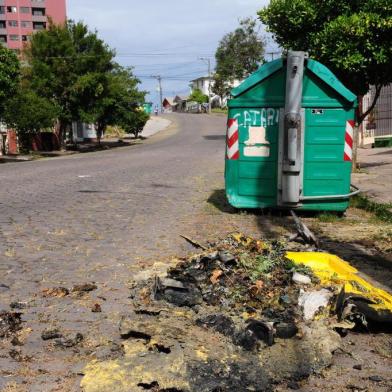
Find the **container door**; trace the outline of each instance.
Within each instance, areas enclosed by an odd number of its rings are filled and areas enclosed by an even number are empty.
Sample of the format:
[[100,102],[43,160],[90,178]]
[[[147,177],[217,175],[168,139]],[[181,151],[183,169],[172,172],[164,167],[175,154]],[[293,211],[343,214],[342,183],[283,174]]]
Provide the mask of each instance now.
[[239,150],[237,180],[237,190],[241,207],[269,207],[276,206],[277,186],[277,164],[279,121],[279,109],[275,108],[249,109],[241,109],[231,109],[231,117],[237,119],[239,134],[239,142],[238,146]]
[[[349,193],[350,188],[351,166],[351,162],[346,159],[345,154],[345,137],[348,120],[348,112],[343,109],[332,109],[308,108],[306,112],[305,138],[303,192],[304,196],[344,195]],[[326,200],[323,207],[328,207],[328,203],[331,204],[330,209],[334,208],[337,201]],[[318,204],[321,202],[317,201],[309,203]],[[323,206],[317,206],[322,209]]]

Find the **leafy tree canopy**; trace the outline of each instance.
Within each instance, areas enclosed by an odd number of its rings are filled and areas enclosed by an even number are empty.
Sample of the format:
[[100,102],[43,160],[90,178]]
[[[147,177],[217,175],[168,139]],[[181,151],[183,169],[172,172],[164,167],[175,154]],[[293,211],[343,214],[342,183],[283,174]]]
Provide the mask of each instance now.
[[19,78],[20,66],[19,61],[15,53],[1,45],[0,46],[0,119],[3,114],[4,106],[8,99],[12,97],[17,87],[19,82]]
[[137,133],[141,131],[149,117],[144,112],[139,110],[145,100],[145,92],[138,90],[139,80],[134,76],[131,68],[126,68],[116,64],[114,68],[107,76],[107,81],[104,91],[104,97],[96,106],[94,115],[98,128],[99,138],[103,133],[108,125],[117,125],[121,127],[128,133]]
[[240,25],[236,30],[225,35],[220,42],[215,54],[216,62],[216,72],[219,76],[220,80],[228,82],[232,82],[236,79],[242,79],[258,69],[261,62],[263,62],[264,48],[264,43],[258,33],[256,19],[248,18],[240,21]]
[[64,130],[73,121],[82,120],[95,109],[97,102],[103,98],[107,81],[107,75],[114,67],[114,52],[98,37],[96,32],[89,31],[87,26],[80,22],[69,21],[64,25],[57,25],[50,23],[47,30],[40,31],[33,35],[30,44],[25,50],[25,54],[28,64],[29,77],[33,91],[39,92],[42,96],[54,101],[59,110],[60,129]]
[[[358,95],[365,95],[369,89],[370,85],[376,86],[375,100],[369,110],[370,111],[376,102],[382,86],[392,82],[392,2],[388,0],[348,0],[344,1],[336,0],[271,0],[270,4],[264,8],[258,13],[260,18],[267,26],[269,31],[273,33],[275,39],[283,48],[308,51],[311,56],[331,68],[347,87]],[[360,123],[368,112],[358,119]]]
[[221,97],[222,101],[224,97],[229,95],[232,87],[231,85],[228,81],[223,79],[223,78],[220,74],[216,73],[214,75],[213,82],[212,91],[220,97]]
[[203,92],[199,89],[194,89],[188,99],[188,101],[195,102],[200,103],[198,104],[208,103],[209,101],[209,99],[207,95],[203,94]]
[[7,124],[18,132],[27,133],[37,133],[43,129],[51,129],[55,123],[58,115],[58,108],[49,100],[39,96],[33,91],[27,88],[21,87],[13,97],[9,99],[6,105],[4,115],[4,119]]
[[33,91],[26,86],[21,84],[13,97],[8,100],[5,106],[3,119],[8,126],[16,130],[19,138],[21,151],[28,151],[30,148],[30,136],[44,129],[52,129],[58,117],[58,109],[54,103],[48,99],[39,96]]

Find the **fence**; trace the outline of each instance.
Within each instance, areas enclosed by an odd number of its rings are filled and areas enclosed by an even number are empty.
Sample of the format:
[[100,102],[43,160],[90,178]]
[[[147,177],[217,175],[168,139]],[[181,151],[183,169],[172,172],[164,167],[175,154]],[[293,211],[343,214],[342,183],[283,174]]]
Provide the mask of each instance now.
[[[382,88],[377,104],[370,114],[364,120],[361,128],[361,134],[362,144],[366,144],[374,142],[375,137],[392,136],[392,85],[389,85]],[[362,107],[363,113],[368,109],[372,102],[375,93],[375,89],[373,86],[367,95],[363,96]]]

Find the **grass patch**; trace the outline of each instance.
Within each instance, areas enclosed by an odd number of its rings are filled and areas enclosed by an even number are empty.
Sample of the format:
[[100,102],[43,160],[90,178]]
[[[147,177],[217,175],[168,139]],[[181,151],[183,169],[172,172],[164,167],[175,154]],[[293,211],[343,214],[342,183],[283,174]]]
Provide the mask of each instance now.
[[392,223],[392,203],[387,204],[379,203],[372,201],[365,196],[361,195],[355,195],[351,200],[350,206],[356,208],[361,209],[374,214],[378,219],[384,222]]
[[124,130],[120,127],[116,126],[108,126],[105,133],[104,138],[122,138],[126,136],[126,134]]
[[335,222],[340,221],[344,218],[336,214],[328,212],[324,212],[319,214],[318,213],[317,219],[321,222],[327,223],[331,223]]
[[217,108],[212,108],[211,111],[212,113],[219,114],[226,114],[228,113],[228,109],[226,108],[227,109]]

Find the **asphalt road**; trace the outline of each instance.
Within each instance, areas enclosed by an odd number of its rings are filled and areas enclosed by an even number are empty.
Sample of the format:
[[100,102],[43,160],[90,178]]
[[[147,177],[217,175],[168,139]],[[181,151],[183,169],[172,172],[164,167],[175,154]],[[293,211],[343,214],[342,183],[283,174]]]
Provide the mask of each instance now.
[[[187,245],[178,235],[186,233],[195,224],[193,219],[200,207],[199,202],[207,189],[201,189],[205,183],[222,177],[225,142],[225,116],[173,115],[174,124],[168,129],[137,146],[119,148],[115,150],[21,163],[4,164],[0,166],[0,288],[1,292],[0,309],[8,309],[12,301],[28,302],[27,308],[23,310],[24,326],[29,329],[25,345],[15,348],[27,357],[26,361],[10,360],[6,352],[13,348],[0,340],[0,389],[13,383],[20,386],[27,381],[28,391],[74,390],[75,356],[82,358],[90,354],[85,347],[97,347],[95,340],[100,333],[108,333],[117,329],[116,317],[127,303],[127,283],[147,265],[187,251]],[[70,333],[81,332],[85,337],[84,348],[77,352],[64,350],[60,354],[47,343],[40,340],[41,331],[49,327],[57,327]],[[84,282],[95,282],[98,288],[93,295],[77,299],[43,298],[42,290],[61,286],[69,288]],[[102,304],[103,313],[90,312],[95,300]]]

